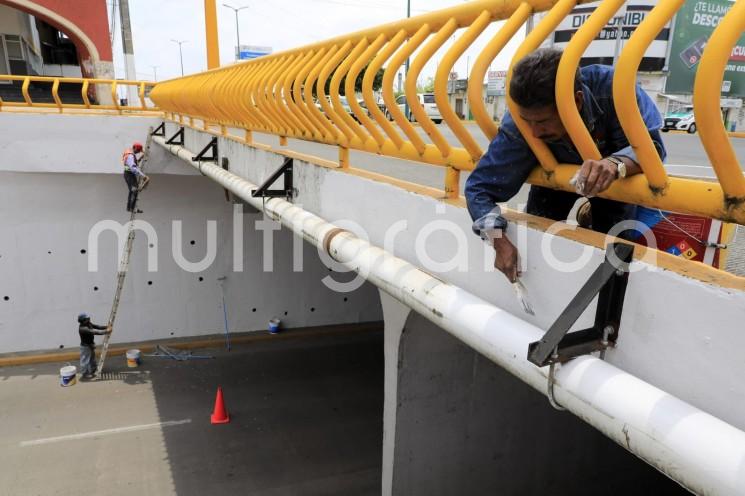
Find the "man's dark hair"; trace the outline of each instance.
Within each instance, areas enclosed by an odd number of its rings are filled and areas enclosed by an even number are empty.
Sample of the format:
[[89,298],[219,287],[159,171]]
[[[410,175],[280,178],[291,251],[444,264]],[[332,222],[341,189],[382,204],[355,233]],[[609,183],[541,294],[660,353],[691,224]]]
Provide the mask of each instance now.
[[[562,54],[561,50],[550,48],[542,48],[534,51],[522,58],[514,67],[509,86],[509,95],[516,104],[524,108],[532,109],[555,105],[555,96],[556,74]],[[578,69],[575,76],[575,92],[581,90],[580,74]]]

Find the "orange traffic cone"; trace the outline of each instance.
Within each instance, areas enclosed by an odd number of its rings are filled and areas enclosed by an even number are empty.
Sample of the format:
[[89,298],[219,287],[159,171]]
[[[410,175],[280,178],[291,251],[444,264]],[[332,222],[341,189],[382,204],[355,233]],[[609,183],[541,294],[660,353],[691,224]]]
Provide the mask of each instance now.
[[221,387],[218,387],[216,397],[214,408],[213,412],[211,416],[211,424],[222,424],[230,422],[230,418],[224,404],[222,389]]

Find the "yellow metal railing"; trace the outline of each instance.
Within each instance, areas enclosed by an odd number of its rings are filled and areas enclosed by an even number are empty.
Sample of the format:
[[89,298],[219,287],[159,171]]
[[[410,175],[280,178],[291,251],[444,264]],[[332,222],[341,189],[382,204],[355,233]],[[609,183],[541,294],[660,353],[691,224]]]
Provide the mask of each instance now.
[[[447,79],[456,61],[491,23],[506,20],[478,56],[470,74],[467,93],[478,128],[490,140],[498,131],[483,103],[483,79],[488,66],[534,12],[549,11],[519,46],[511,65],[539,46],[581,0],[479,0],[237,64],[160,83],[152,92],[152,100],[172,118],[184,124],[184,117],[202,120],[205,128],[217,123],[224,134],[228,127],[244,128],[249,143],[254,131],[279,135],[281,144],[291,137],[339,146],[340,167],[347,167],[350,148],[445,167],[444,196],[457,198],[461,171],[473,170],[484,150],[458,118],[447,96]],[[614,99],[619,120],[640,161],[643,173],[614,183],[602,196],[636,204],[745,223],[745,180],[718,112],[721,80],[728,55],[745,26],[745,0],[738,0],[712,35],[696,76],[694,104],[700,137],[720,182],[668,177],[644,124],[635,101],[636,70],[647,47],[682,5],[684,0],[668,0],[658,3],[632,35],[620,55],[613,84]],[[573,80],[580,58],[591,41],[624,4],[621,0],[604,0],[580,28],[565,50],[557,75],[556,98],[560,116],[574,144],[586,160],[601,157],[574,104]],[[507,97],[510,112],[541,165],[528,177],[531,183],[572,191],[569,181],[579,166],[558,163],[546,145],[533,137],[517,114],[514,103]],[[434,98],[444,123],[452,131],[460,146],[451,145],[429,115],[417,96],[417,78],[436,52],[453,36],[455,40],[439,61],[434,81]],[[409,57],[412,61],[403,88],[412,114],[429,139],[425,139],[397,106],[393,89],[395,76]],[[391,123],[377,106],[373,92],[374,75],[384,67],[382,97]],[[357,101],[353,87],[363,70],[361,93],[366,109]],[[347,94],[348,108],[343,107],[340,94]]]
[[[52,108],[62,112],[68,109],[85,109],[125,111],[141,111],[145,110],[154,111],[159,110],[149,100],[147,94],[156,86],[156,82],[104,79],[11,75],[0,75],[0,81],[20,82],[23,101],[9,101],[0,99],[0,111],[4,108]],[[31,83],[51,83],[50,94],[54,103],[46,102],[34,102],[30,93]],[[80,85],[80,97],[84,103],[64,102],[59,92],[61,84],[75,84]],[[138,101],[121,105],[118,94],[119,88],[131,86],[137,87]],[[91,101],[91,95],[96,95],[98,102],[110,100],[112,103],[95,103]]]

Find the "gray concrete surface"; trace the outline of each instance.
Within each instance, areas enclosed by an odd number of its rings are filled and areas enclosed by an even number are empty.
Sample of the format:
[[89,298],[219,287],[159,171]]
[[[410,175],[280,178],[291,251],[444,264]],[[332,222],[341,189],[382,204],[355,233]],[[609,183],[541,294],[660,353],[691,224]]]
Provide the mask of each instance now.
[[[289,340],[272,340],[238,345],[231,350],[198,350],[215,355],[216,359],[183,362],[147,357],[139,369],[127,369],[123,356],[106,361],[111,367],[104,381],[79,383],[66,389],[59,386],[58,371],[62,363],[3,368],[0,373],[0,495],[208,495],[372,495],[380,493],[383,390],[383,331]],[[232,422],[223,426],[209,424],[217,386],[222,385]],[[143,427],[157,422],[184,422],[151,428]],[[69,435],[84,434],[82,439],[69,439]],[[127,427],[141,430],[124,432]],[[94,431],[108,432],[85,436]]]

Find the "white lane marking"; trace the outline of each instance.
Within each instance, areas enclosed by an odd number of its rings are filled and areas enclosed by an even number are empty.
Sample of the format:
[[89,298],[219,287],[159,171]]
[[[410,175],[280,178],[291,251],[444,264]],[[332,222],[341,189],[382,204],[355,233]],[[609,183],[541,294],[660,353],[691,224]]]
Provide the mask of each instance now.
[[190,423],[192,419],[182,419],[184,420],[168,421],[149,424],[144,424],[110,429],[53,437],[21,442],[18,446],[24,447],[40,445],[66,441],[84,439],[107,435],[125,433],[172,426]]

